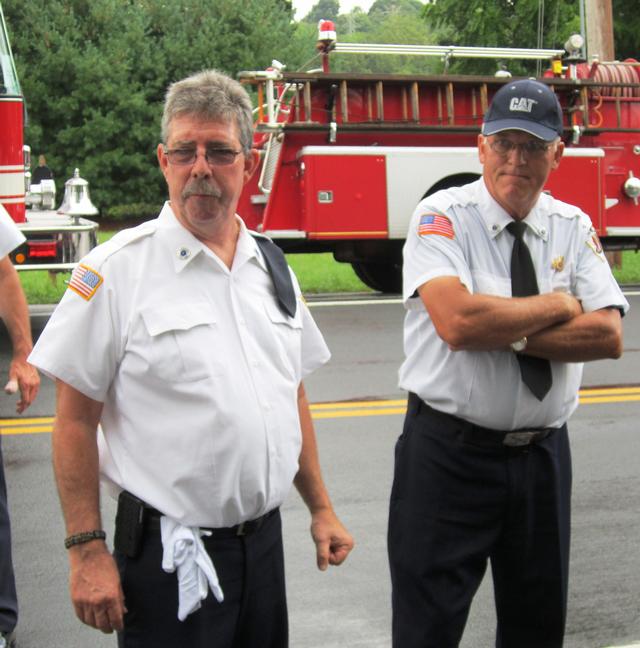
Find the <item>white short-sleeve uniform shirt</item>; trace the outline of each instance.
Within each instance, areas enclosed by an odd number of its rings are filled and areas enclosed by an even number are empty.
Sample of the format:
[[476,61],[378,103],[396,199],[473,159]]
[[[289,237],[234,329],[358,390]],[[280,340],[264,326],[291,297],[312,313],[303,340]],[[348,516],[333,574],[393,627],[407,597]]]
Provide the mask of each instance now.
[[[451,351],[438,335],[420,298],[415,293],[418,287],[438,276],[457,276],[469,292],[511,297],[510,261],[514,237],[504,228],[513,219],[492,197],[481,179],[468,185],[439,192],[422,200],[413,214],[404,250],[403,297],[407,311],[404,329],[405,360],[400,370],[400,387],[415,393],[434,408],[491,429],[508,430],[530,427],[555,427],[564,424],[577,405],[583,364],[551,362],[553,381],[552,389],[542,402],[538,401],[522,382],[516,356],[510,350],[488,351]],[[629,306],[613,277],[589,217],[576,207],[558,201],[543,193],[524,221],[528,226],[524,236],[535,266],[540,294],[556,290],[568,291],[581,301],[585,312],[613,306],[626,313]]]
[[25,241],[25,238],[7,212],[4,207],[0,204],[0,259],[2,259],[8,254]]
[[91,398],[104,403],[99,440],[101,478],[114,494],[124,488],[183,524],[224,528],[258,516],[283,503],[298,469],[301,435],[297,404],[297,388],[304,377],[329,359],[329,351],[303,300],[295,277],[294,284],[298,298],[296,316],[290,318],[279,309],[269,273],[255,241],[239,218],[240,233],[231,270],[218,257],[179,224],[167,202],[158,219],[120,233],[88,254],[74,274],[69,287],[41,336],[29,360],[47,374],[60,379]]

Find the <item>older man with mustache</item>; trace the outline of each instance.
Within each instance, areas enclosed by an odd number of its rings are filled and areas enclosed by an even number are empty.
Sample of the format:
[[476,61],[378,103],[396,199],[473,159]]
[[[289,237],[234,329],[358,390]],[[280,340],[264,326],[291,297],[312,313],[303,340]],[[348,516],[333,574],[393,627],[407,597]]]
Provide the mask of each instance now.
[[[270,240],[248,231],[235,211],[242,188],[256,167],[257,153],[252,148],[251,102],[238,82],[208,70],[171,85],[167,94],[157,155],[171,198],[157,219],[121,233],[89,254],[72,276],[69,289],[34,349],[31,361],[57,380],[57,413],[53,436],[54,467],[68,535],[71,597],[80,620],[105,632],[119,631],[119,647],[283,648],[289,645],[281,528],[279,509],[293,482],[311,511],[311,529],[320,570],[343,562],[354,543],[334,512],[320,470],[313,427],[302,379],[329,359],[329,351],[303,300],[296,280],[280,251]],[[118,500],[113,556],[108,552],[100,517],[98,479]]]

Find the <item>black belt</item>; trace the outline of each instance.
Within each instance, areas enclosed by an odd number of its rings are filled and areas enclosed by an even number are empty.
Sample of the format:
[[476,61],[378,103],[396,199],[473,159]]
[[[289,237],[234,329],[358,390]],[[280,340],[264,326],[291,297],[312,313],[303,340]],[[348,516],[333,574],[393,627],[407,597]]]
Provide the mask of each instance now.
[[[255,519],[243,522],[237,525],[231,527],[211,528],[201,527],[201,530],[206,532],[209,537],[220,539],[225,538],[239,537],[253,534],[260,530],[260,529],[268,519],[276,514],[280,508],[276,508],[263,515]],[[145,525],[147,530],[160,530],[160,519],[163,515],[161,512],[151,507],[145,507]]]
[[465,442],[481,445],[516,448],[522,448],[543,440],[561,428],[526,428],[509,431],[500,431],[482,427],[450,414],[434,409],[427,404],[414,393],[409,393],[408,410],[419,414],[421,410],[455,424],[462,431]]

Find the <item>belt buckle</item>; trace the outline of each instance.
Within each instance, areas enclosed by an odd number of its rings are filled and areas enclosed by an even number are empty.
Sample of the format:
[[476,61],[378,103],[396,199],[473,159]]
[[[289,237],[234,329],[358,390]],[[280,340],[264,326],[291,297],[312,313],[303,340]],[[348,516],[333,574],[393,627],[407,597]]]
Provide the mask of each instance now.
[[237,527],[236,534],[236,536],[242,536],[246,535],[245,530],[245,522],[241,522]]
[[503,439],[503,445],[510,447],[520,447],[529,445],[537,434],[537,431],[520,431],[516,432],[511,432],[506,434]]

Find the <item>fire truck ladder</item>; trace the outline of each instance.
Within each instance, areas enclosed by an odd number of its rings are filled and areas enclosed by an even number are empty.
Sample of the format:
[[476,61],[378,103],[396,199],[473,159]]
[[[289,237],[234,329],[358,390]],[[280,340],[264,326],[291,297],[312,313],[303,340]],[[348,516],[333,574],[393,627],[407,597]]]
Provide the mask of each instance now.
[[[337,132],[385,131],[435,133],[478,133],[492,94],[510,78],[505,76],[363,74],[312,72],[284,72],[270,70],[265,72],[240,72],[240,81],[257,85],[259,107],[256,131],[270,134],[259,184],[264,195],[270,192],[282,145],[285,132],[308,131],[327,132],[329,143],[336,142]],[[564,78],[553,76],[539,79],[555,89],[567,116],[566,131],[572,134],[574,143],[584,134],[596,134],[603,131],[638,132],[638,127],[629,128],[628,103],[640,101],[640,71],[635,63],[595,63],[588,78]],[[338,43],[335,51],[345,53],[396,53],[428,56],[509,59],[558,59],[564,50],[534,50],[510,48],[480,48],[407,45],[373,45],[353,43]]]
[[[428,76],[330,74],[316,73],[282,73],[282,80],[294,95],[291,105],[291,114],[286,121],[263,119],[257,123],[257,131],[275,133],[300,130],[329,131],[330,141],[335,141],[336,130],[349,131],[393,130],[430,132],[477,132],[491,96],[508,78],[492,77],[440,75]],[[640,75],[637,81],[609,81],[604,74],[590,79],[569,79],[553,77],[539,79],[555,90],[568,117],[568,130],[579,124],[583,132],[605,130],[623,132],[637,132],[637,128],[626,128],[623,115],[626,102],[640,100]],[[614,105],[613,117],[604,125],[601,110],[603,100]],[[615,63],[617,67],[626,66],[632,70],[633,64]],[[608,64],[599,64],[599,70],[606,70]]]

